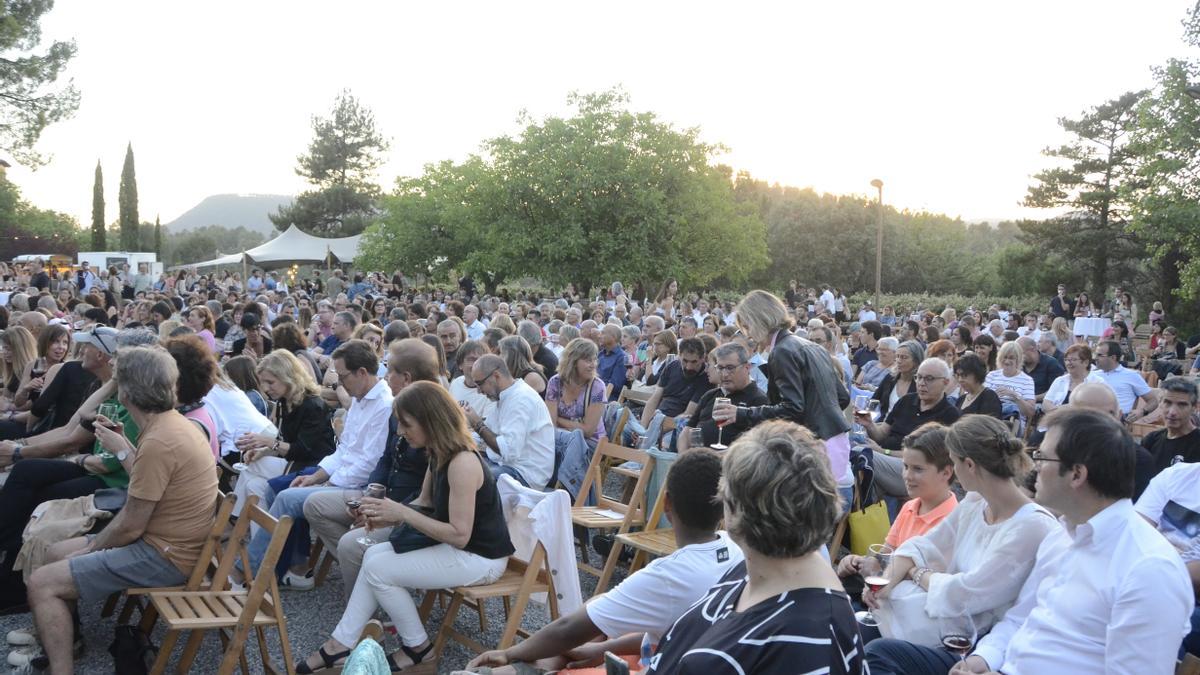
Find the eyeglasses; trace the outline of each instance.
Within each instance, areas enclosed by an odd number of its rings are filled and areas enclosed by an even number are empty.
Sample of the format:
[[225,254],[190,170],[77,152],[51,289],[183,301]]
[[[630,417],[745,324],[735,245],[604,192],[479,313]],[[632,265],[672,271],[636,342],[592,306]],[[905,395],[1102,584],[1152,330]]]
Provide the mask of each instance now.
[[725,365],[715,364],[714,367],[721,373],[730,373],[734,372],[746,364],[729,365]]
[[917,375],[914,379],[918,382],[927,384],[938,380],[942,380],[947,379],[939,376],[925,375]]
[[1063,460],[1055,458],[1046,457],[1040,449],[1035,449],[1029,448],[1030,456],[1035,463],[1052,462],[1057,462],[1061,463]]

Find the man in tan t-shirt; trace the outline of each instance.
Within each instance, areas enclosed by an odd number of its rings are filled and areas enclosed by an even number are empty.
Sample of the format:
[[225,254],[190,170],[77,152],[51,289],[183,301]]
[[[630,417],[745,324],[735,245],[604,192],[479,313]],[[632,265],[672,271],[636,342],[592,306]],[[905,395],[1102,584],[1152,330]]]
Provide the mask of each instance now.
[[39,637],[48,658],[51,673],[73,673],[73,639],[76,632],[71,610],[76,600],[96,605],[113,593],[135,587],[163,587],[183,584],[197,559],[213,520],[218,491],[216,471],[208,440],[198,425],[175,411],[178,370],[174,360],[161,346],[123,348],[117,353],[116,378],[119,399],[142,431],[136,448],[117,430],[108,428],[110,420],[97,416],[95,434],[105,449],[115,454],[131,476],[126,506],[100,534],[69,540],[51,548],[47,559],[54,561],[34,571],[29,584],[29,597]]

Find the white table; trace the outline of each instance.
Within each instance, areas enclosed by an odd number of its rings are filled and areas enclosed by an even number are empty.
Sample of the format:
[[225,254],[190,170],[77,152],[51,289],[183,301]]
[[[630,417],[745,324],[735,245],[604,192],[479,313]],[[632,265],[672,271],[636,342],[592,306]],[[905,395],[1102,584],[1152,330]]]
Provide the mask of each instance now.
[[1110,328],[1112,323],[1111,319],[1105,318],[1085,318],[1081,317],[1075,319],[1073,330],[1073,335],[1082,335],[1088,337],[1101,337]]

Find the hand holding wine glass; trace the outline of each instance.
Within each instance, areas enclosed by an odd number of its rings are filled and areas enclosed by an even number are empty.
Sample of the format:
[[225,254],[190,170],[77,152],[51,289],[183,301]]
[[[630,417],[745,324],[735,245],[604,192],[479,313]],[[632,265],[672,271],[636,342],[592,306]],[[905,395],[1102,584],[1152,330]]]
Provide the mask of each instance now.
[[732,404],[731,399],[725,396],[722,388],[722,395],[714,399],[713,414],[712,416],[718,427],[718,438],[716,443],[711,445],[712,448],[718,450],[724,450],[729,447],[722,442],[723,427],[729,424],[736,420],[736,408]]
[[943,618],[939,620],[941,642],[944,649],[958,656],[959,661],[964,661],[976,642],[977,632],[973,619],[969,613],[959,616]]
[[[370,483],[362,494],[362,499],[384,499],[386,496],[386,486],[376,483]],[[357,539],[358,543],[368,547],[378,543],[370,534],[373,528],[369,516],[366,521],[365,529],[367,534]]]
[[[885,544],[873,544],[868,547],[868,555],[862,558],[859,568],[867,588],[864,592],[863,597],[864,602],[873,608],[878,604],[875,595],[889,584],[889,580],[886,574],[887,569],[891,562],[893,548]],[[878,620],[871,610],[857,612],[855,615],[858,622],[866,626],[878,626]]]

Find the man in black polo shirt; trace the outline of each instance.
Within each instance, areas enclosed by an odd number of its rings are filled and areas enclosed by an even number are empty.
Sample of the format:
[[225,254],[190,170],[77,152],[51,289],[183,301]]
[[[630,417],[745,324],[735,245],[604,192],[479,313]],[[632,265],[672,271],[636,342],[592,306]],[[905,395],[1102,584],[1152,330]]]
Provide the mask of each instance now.
[[1200,431],[1194,424],[1193,415],[1196,410],[1198,391],[1196,384],[1185,378],[1177,376],[1169,378],[1162,383],[1163,396],[1160,406],[1163,410],[1163,419],[1167,428],[1153,432],[1144,437],[1141,444],[1153,457],[1153,474],[1156,475],[1171,465],[1177,457],[1183,462],[1200,462]]
[[705,366],[706,350],[703,342],[696,338],[688,338],[681,341],[679,348],[679,358],[664,366],[660,374],[657,386],[644,408],[640,422],[647,429],[654,417],[655,412],[660,411],[667,417],[674,417],[686,413],[690,415],[695,412],[699,400],[709,387]]
[[946,400],[944,393],[952,375],[949,365],[941,359],[933,358],[920,363],[915,379],[916,391],[902,396],[890,410],[885,422],[876,424],[868,414],[856,415],[857,422],[863,426],[869,437],[874,453],[873,459],[874,481],[888,495],[906,499],[907,493],[903,478],[903,463],[897,455],[904,437],[926,423],[937,422],[948,426],[957,421],[960,415],[958,409]]
[[1033,379],[1036,400],[1040,402],[1051,385],[1055,380],[1066,372],[1062,364],[1053,357],[1045,355],[1039,351],[1037,341],[1030,337],[1026,336],[1018,338],[1017,343],[1023,353],[1024,372]]
[[715,399],[722,396],[730,398],[733,405],[740,407],[754,407],[769,404],[768,396],[757,387],[750,376],[749,353],[744,346],[735,342],[730,342],[715,349],[712,354],[715,358],[715,366],[711,358],[708,368],[716,370],[718,387],[709,390],[700,398],[696,410],[678,436],[677,447],[681,452],[690,448],[689,430],[698,427],[702,432],[705,445],[715,444],[719,437],[722,444],[728,445],[751,426],[747,421],[727,424],[718,435],[718,426],[712,418],[712,411]]
[[859,334],[860,341],[862,346],[854,353],[851,360],[856,376],[867,363],[878,359],[876,351],[878,340],[882,338],[883,331],[882,326],[878,321],[869,320],[861,323]]
[[1071,322],[1075,309],[1075,301],[1066,296],[1066,288],[1064,284],[1057,285],[1057,293],[1050,303],[1050,315],[1055,318],[1061,317]]

